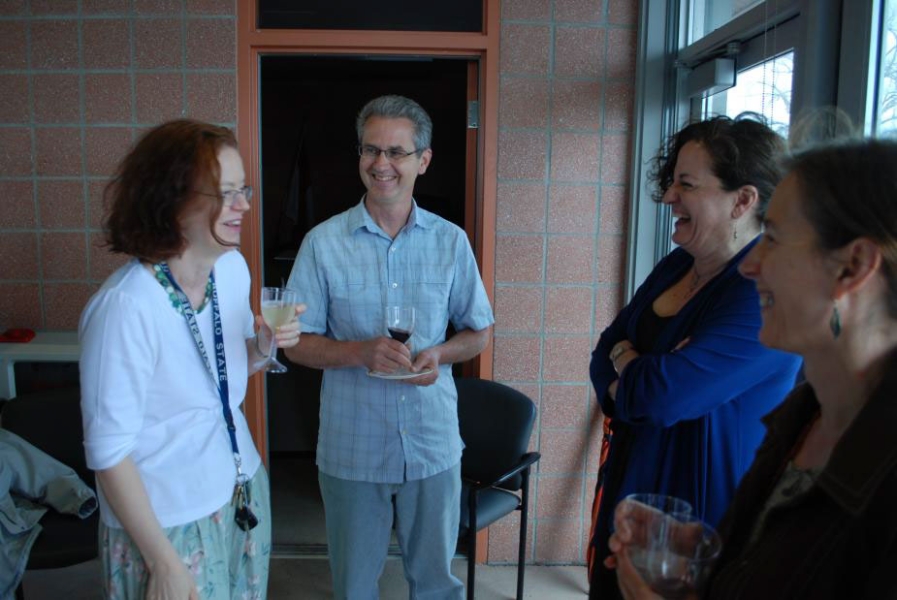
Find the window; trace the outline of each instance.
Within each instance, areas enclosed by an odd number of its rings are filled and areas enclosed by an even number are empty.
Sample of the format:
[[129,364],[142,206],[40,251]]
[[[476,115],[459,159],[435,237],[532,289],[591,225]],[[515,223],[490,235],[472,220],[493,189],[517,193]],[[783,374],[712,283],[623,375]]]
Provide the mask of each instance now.
[[794,64],[794,52],[790,51],[786,53],[739,72],[734,87],[704,99],[703,116],[726,115],[733,117],[747,111],[763,114],[772,128],[787,138],[791,115],[792,88]]
[[873,123],[871,134],[879,136],[897,136],[897,0],[885,0],[882,5],[880,34],[877,52],[878,56],[876,72],[871,83],[876,88],[874,96],[875,100]]
[[416,0],[395,0],[374,4],[360,0],[258,0],[258,27],[264,29],[304,29],[414,31],[469,32],[483,32],[484,5],[482,0],[452,0],[448,2],[429,2],[421,3]]
[[690,10],[689,43],[695,42],[721,27],[753,7],[763,3],[763,0],[692,0]]

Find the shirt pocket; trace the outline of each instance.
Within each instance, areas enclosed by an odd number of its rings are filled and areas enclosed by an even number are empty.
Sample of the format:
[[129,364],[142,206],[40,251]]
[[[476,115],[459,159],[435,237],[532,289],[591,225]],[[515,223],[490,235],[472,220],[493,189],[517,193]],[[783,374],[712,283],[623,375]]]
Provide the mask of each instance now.
[[369,276],[358,274],[330,287],[331,294],[330,301],[332,308],[329,312],[329,328],[339,340],[363,340],[386,334],[381,287],[378,275],[374,273]]
[[416,309],[415,336],[422,340],[428,340],[431,346],[444,338],[449,318],[449,305],[452,286],[451,273],[446,270],[436,269],[427,273],[422,273],[412,284],[412,302]]

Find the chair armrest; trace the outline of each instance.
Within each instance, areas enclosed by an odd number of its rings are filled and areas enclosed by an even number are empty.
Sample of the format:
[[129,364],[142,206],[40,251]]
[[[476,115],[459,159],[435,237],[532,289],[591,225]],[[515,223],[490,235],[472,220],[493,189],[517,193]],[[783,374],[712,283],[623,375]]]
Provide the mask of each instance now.
[[540,452],[531,452],[523,455],[520,460],[513,468],[499,476],[496,480],[489,482],[484,482],[462,477],[462,481],[468,484],[473,489],[478,490],[496,486],[523,471],[528,469],[541,458]]

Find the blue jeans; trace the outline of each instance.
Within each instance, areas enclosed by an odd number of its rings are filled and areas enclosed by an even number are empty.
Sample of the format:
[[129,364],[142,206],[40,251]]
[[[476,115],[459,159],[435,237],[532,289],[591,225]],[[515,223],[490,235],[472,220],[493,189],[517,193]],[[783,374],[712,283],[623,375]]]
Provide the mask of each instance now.
[[424,479],[395,484],[386,484],[343,480],[319,472],[319,482],[325,508],[328,550],[333,580],[334,597],[340,600],[376,600],[378,596],[378,581],[385,564],[395,510],[396,532],[403,557],[403,565],[412,600],[459,600],[463,598],[464,584],[451,573],[451,563],[456,547],[460,514],[460,463],[445,471]]

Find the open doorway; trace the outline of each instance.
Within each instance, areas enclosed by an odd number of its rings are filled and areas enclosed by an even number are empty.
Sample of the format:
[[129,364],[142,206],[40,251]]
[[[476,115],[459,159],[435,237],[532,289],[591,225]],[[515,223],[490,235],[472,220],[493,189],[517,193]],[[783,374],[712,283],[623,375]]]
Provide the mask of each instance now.
[[[364,191],[357,169],[355,117],[366,101],[383,94],[401,94],[417,100],[429,113],[434,123],[432,163],[425,176],[418,178],[414,195],[419,205],[463,227],[472,219],[467,215],[474,174],[468,166],[477,163],[469,156],[475,149],[468,136],[469,59],[372,56],[271,55],[260,58],[260,103],[262,259],[264,285],[279,286],[288,278],[302,238],[310,228],[359,202]],[[318,493],[315,461],[321,372],[292,365],[288,374],[267,376],[267,415],[275,546],[281,553],[318,554],[326,552],[323,509]]]

